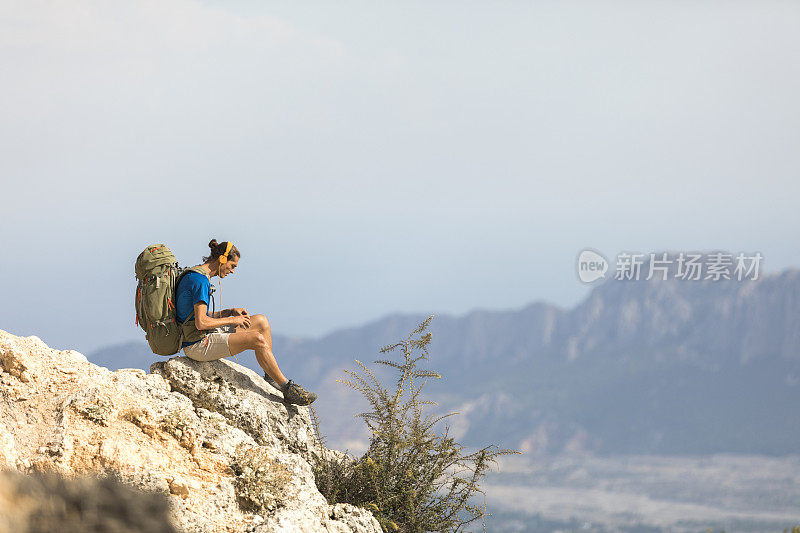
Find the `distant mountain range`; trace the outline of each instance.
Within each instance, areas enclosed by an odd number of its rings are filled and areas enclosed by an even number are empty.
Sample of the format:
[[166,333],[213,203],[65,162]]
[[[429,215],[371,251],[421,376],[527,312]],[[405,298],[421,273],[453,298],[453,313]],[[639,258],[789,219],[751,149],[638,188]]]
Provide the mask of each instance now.
[[[452,418],[454,432],[468,446],[492,442],[536,454],[587,450],[601,454],[624,453],[691,454],[730,452],[775,454],[796,453],[800,446],[800,284],[800,270],[792,269],[754,281],[622,281],[610,279],[597,286],[581,304],[567,310],[544,303],[533,303],[521,309],[505,311],[475,311],[463,316],[439,315],[432,322],[431,366],[445,377],[425,388],[447,410],[457,410],[463,415]],[[351,418],[363,405],[356,394],[334,382],[357,359],[368,363],[378,358],[379,348],[404,338],[427,314],[398,314],[314,339],[274,337],[274,350],[285,373],[321,393],[317,403],[325,431],[338,445],[357,444],[362,425]],[[146,367],[157,358],[143,342],[111,346],[87,355],[92,362],[113,368]],[[253,355],[243,355],[238,360],[255,368]]]

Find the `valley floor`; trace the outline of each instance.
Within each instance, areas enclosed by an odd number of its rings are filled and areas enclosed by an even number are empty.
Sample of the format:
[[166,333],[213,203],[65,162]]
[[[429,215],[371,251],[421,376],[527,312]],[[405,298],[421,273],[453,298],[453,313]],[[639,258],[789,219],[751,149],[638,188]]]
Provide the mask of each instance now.
[[800,523],[800,456],[777,457],[720,454],[708,456],[679,457],[671,456],[627,456],[599,457],[590,455],[543,457],[504,457],[499,473],[491,474],[485,482],[487,508],[495,515],[487,520],[487,530],[501,532],[609,531],[646,532],[705,532],[709,527],[711,531],[744,532],[780,532]]

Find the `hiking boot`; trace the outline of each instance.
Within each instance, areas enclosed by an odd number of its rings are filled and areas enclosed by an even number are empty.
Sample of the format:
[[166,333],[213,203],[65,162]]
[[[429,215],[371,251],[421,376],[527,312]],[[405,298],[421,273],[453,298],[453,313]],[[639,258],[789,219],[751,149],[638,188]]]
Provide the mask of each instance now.
[[282,391],[286,403],[303,406],[309,405],[317,399],[317,395],[312,392],[307,391],[301,386],[295,383],[290,379],[285,386],[279,389]]

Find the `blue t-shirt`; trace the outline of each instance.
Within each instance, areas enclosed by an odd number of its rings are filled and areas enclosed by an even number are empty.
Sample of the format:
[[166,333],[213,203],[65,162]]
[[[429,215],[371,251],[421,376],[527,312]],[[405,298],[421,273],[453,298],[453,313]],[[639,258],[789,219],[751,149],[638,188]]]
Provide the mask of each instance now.
[[[210,281],[208,277],[195,271],[190,271],[181,278],[176,290],[176,315],[179,322],[185,321],[189,316],[193,314],[195,304],[199,302],[205,303],[208,309],[210,298]],[[191,342],[183,342],[182,347],[188,346],[200,341]],[[207,315],[211,317],[210,312],[207,308]]]

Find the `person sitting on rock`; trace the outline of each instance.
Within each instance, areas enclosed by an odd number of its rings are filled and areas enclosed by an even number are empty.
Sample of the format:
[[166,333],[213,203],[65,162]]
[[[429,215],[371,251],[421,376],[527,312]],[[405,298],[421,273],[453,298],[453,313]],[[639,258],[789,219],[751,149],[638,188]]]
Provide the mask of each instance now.
[[181,277],[176,290],[176,318],[182,325],[183,336],[182,349],[186,356],[197,361],[211,361],[235,355],[247,349],[254,350],[258,363],[265,372],[265,379],[281,391],[287,404],[308,405],[318,398],[316,394],[306,391],[302,386],[286,378],[279,368],[272,350],[272,342],[269,322],[263,314],[251,315],[243,308],[226,309],[212,313],[207,312],[210,296],[210,278],[218,275],[221,279],[234,272],[241,256],[239,250],[229,241],[219,243],[214,238],[208,243],[212,253],[207,257],[203,257],[203,264],[193,267]]

